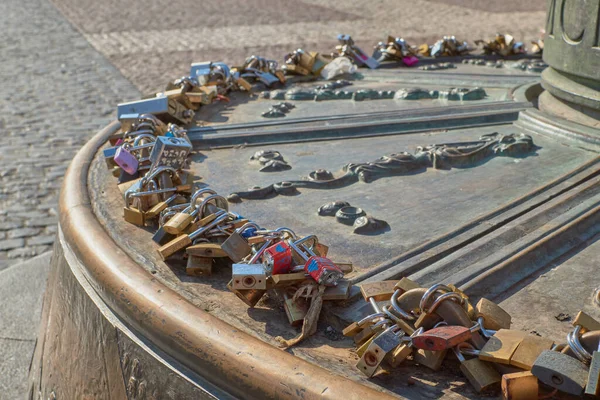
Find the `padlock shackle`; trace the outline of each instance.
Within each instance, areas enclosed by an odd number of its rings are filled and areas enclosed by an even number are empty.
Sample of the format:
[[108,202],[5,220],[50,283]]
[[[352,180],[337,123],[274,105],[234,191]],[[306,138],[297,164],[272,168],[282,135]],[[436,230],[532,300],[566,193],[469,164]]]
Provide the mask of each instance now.
[[422,297],[419,304],[419,309],[423,312],[428,312],[427,309],[428,305],[431,301],[431,297],[438,291],[448,292],[452,292],[451,288],[445,285],[441,284],[435,284],[428,288]]
[[251,258],[248,263],[249,264],[254,264],[262,255],[267,248],[271,245],[273,241],[272,239],[268,239],[268,240],[264,242],[262,246],[259,249]]
[[230,217],[227,213],[223,211],[222,214],[219,210],[219,212],[215,214],[218,214],[217,218],[208,224],[200,228],[193,232],[188,235],[191,240],[192,240],[202,235],[209,230],[226,219]]
[[254,222],[250,221],[248,222],[247,222],[235,231],[237,233],[243,233],[243,231],[249,228],[256,228],[257,230],[261,228]]
[[156,137],[154,135],[147,133],[141,133],[137,135],[136,136],[133,142],[133,146],[134,148],[139,145],[140,145],[140,142],[145,139],[152,141],[150,142],[154,142],[156,141]]
[[129,208],[130,199],[133,198],[148,196],[150,195],[157,194],[173,192],[177,190],[176,188],[167,188],[163,189],[159,189],[147,191],[139,192],[131,192],[127,191],[125,194],[125,200],[126,208]]
[[305,260],[303,261],[308,261],[310,257],[309,257],[290,239],[287,240],[287,241],[290,247],[300,256]]
[[580,339],[582,327],[581,325],[577,325],[567,336],[567,343],[570,348],[578,359],[588,366],[593,356],[582,346]]
[[208,193],[212,195],[213,194],[217,194],[215,191],[209,188],[202,188],[197,190],[192,194],[190,202],[190,207],[195,206],[197,199],[203,194]]
[[[213,194],[203,199],[202,203],[198,206],[196,206],[198,213],[199,217],[202,218],[204,214],[204,209],[206,208],[210,201],[215,200],[214,205],[218,208],[223,210],[227,212],[229,211],[229,205],[227,199],[220,195],[216,194]],[[191,205],[196,205],[193,201]]]
[[410,321],[416,319],[416,317],[402,309],[398,302],[399,297],[403,294],[401,289],[397,289],[393,294],[391,298],[391,305],[397,313],[401,315],[402,318]]
[[152,180],[162,173],[166,172],[170,173],[172,177],[176,175],[177,171],[172,167],[168,166],[159,166],[153,170],[149,171],[142,177],[141,182],[141,187],[145,186],[150,180]]

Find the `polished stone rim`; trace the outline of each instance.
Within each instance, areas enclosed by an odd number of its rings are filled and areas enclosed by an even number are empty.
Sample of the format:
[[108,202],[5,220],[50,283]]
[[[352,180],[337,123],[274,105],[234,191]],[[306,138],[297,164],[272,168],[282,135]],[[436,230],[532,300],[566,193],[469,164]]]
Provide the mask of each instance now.
[[274,347],[241,331],[190,303],[177,293],[160,282],[125,253],[106,232],[93,213],[87,183],[88,170],[97,151],[120,126],[116,120],[93,137],[75,156],[66,174],[59,201],[60,224],[65,240],[83,265],[90,284],[112,311],[150,341],[196,373],[235,396],[265,398],[304,398],[321,397],[359,399],[388,396],[361,384],[337,375]]

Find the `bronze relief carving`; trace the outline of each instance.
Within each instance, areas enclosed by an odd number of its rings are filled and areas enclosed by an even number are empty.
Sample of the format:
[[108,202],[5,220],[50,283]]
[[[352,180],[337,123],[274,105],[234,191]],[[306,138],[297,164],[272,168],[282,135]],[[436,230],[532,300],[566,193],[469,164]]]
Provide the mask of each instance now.
[[444,169],[472,167],[489,158],[498,156],[519,157],[525,156],[536,149],[531,136],[519,133],[505,135],[497,133],[482,135],[479,140],[468,142],[445,143],[417,147],[415,154],[400,152],[384,156],[372,162],[360,163],[350,163],[343,166],[337,177],[330,172],[322,169],[315,170],[303,179],[276,183],[263,187],[254,187],[248,190],[234,192],[227,197],[230,202],[239,202],[243,199],[249,199],[256,200],[273,197],[279,194],[296,194],[296,189],[331,189],[351,185],[360,181],[369,183],[383,177],[403,175],[418,172],[425,172],[427,168]]

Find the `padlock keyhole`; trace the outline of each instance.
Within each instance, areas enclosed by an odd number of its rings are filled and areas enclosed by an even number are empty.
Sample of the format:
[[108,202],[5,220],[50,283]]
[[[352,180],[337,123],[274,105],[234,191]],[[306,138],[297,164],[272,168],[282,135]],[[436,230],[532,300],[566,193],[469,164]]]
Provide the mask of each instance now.
[[558,385],[562,385],[564,381],[562,377],[557,375],[552,375],[551,379],[554,384]]

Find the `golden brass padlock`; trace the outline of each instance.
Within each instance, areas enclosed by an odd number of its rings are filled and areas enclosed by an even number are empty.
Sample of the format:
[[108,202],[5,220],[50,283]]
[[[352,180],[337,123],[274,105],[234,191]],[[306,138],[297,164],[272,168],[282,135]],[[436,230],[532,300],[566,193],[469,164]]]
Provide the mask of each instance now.
[[364,299],[368,302],[372,299],[375,301],[383,301],[390,300],[395,290],[395,286],[397,283],[397,281],[381,281],[379,282],[373,282],[365,283],[361,284],[360,289]]
[[538,399],[539,391],[538,379],[529,371],[525,371],[502,375],[501,387],[503,398],[507,400],[523,400]]
[[274,275],[270,278],[273,280],[273,287],[277,289],[286,287],[288,286],[300,284],[308,279],[304,272],[296,272],[298,273],[278,274]]
[[411,355],[413,351],[412,347],[407,344],[403,343],[396,347],[391,353],[387,355],[386,360],[391,367],[397,367],[403,362]]
[[491,364],[484,361],[479,358],[474,358],[466,360],[459,350],[455,348],[454,351],[461,364],[460,369],[476,391],[481,392],[486,391],[495,387],[501,382],[501,375],[495,370]]
[[510,365],[527,370],[531,370],[533,364],[539,355],[545,350],[550,350],[554,344],[554,340],[532,335],[526,335],[523,339],[510,359]]
[[124,211],[123,216],[125,220],[126,221],[133,224],[140,226],[144,226],[145,224],[145,217],[144,212],[141,211],[136,208],[132,207],[124,207]]
[[250,290],[238,290],[233,288],[233,280],[230,280],[228,284],[227,283],[227,288],[232,292],[239,298],[247,305],[252,308],[257,304],[266,292],[266,290],[248,289]]
[[509,329],[511,324],[511,316],[498,305],[485,298],[481,298],[475,307],[477,313],[477,317],[483,317],[484,321],[484,328],[492,330]]
[[288,318],[290,325],[294,326],[298,326],[302,325],[305,317],[308,311],[309,305],[306,299],[299,297],[294,302],[293,297],[293,293],[291,294],[285,290],[284,295],[284,309]]
[[404,276],[401,280],[396,283],[395,288],[397,290],[401,290],[400,294],[402,294],[410,290],[417,288],[421,288],[421,286],[417,283],[405,277]]
[[194,219],[195,215],[189,213],[184,211],[185,212],[180,212],[176,214],[163,225],[165,231],[171,234],[179,234],[183,232],[190,224]]
[[193,245],[186,248],[186,253],[191,256],[206,257],[216,258],[223,257],[227,257],[227,254],[222,250],[220,245],[216,243],[199,243],[194,245]]
[[596,321],[594,318],[587,314],[582,311],[579,311],[572,323],[573,326],[580,326],[585,330],[582,332],[589,331],[595,331],[600,330],[600,322]]
[[188,259],[186,267],[186,274],[192,276],[211,276],[212,272],[213,259],[208,257],[203,257],[191,255],[188,255]]
[[416,329],[421,328],[428,330],[432,328],[437,324],[442,321],[442,318],[438,315],[434,313],[428,313],[422,312],[419,316],[415,322],[414,325]]
[[489,338],[488,342],[484,345],[479,354],[479,358],[484,361],[488,361],[503,364],[511,364],[511,359],[516,350],[527,334],[525,332],[505,329],[500,329],[493,336]]
[[323,301],[334,300],[339,301],[348,300],[350,293],[350,289],[352,286],[351,282],[342,278],[338,281],[336,286],[331,286],[326,288],[322,296]]
[[418,349],[413,352],[413,359],[415,363],[422,365],[434,371],[438,371],[440,369],[443,362],[447,354],[448,350],[436,351],[431,351],[422,349]]

